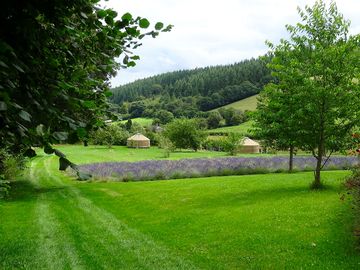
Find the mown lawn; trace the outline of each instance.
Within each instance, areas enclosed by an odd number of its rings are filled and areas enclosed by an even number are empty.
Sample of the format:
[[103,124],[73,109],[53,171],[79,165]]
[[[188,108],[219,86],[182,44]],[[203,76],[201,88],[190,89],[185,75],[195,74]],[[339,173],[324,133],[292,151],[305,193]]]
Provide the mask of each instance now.
[[350,201],[339,199],[344,192],[342,184],[346,171],[323,172],[326,190],[310,191],[309,186],[313,173],[278,174],[220,177],[165,181],[114,183],[90,183],[76,182],[57,170],[57,157],[43,155],[33,159],[22,181],[16,182],[9,199],[0,203],[0,269],[360,269],[360,254],[355,249],[355,241],[351,232],[353,218]]
[[172,152],[169,158],[164,158],[164,150],[157,147],[153,147],[145,149],[129,148],[125,146],[113,146],[111,149],[106,146],[100,146],[92,145],[85,147],[82,145],[56,145],[55,148],[63,152],[67,156],[69,160],[77,164],[96,162],[115,161],[125,161],[130,162],[143,160],[162,159],[166,159],[175,160],[185,158],[207,158],[227,156],[226,152],[208,151],[200,151],[184,150]]

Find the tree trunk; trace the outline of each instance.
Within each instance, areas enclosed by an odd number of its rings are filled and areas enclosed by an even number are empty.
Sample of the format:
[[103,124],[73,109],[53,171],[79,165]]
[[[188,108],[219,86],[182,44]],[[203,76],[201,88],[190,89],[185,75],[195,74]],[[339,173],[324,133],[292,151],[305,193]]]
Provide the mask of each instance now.
[[289,153],[290,151],[289,160],[289,172],[290,174],[293,170],[293,161],[294,147],[295,146],[291,145],[290,146]]
[[317,162],[315,172],[315,177],[314,181],[312,185],[312,188],[317,189],[321,188],[321,170],[323,158],[324,152],[324,144],[323,140],[321,140],[319,146],[317,156]]

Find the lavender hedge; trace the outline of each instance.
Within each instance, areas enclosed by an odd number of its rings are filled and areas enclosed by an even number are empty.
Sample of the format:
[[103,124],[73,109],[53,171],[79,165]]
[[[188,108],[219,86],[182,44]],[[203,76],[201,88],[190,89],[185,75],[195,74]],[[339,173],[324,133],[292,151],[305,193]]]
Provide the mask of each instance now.
[[[83,171],[92,174],[95,179],[106,179],[118,181],[168,179],[208,176],[223,175],[231,175],[263,173],[287,171],[288,167],[288,157],[255,157],[251,158],[231,157],[226,158],[191,159],[173,160],[149,160],[137,162],[113,162],[86,164],[78,167]],[[332,157],[327,163],[324,169],[347,169],[357,164],[357,159],[353,157]],[[301,171],[314,169],[316,161],[314,157],[294,157],[294,170]]]

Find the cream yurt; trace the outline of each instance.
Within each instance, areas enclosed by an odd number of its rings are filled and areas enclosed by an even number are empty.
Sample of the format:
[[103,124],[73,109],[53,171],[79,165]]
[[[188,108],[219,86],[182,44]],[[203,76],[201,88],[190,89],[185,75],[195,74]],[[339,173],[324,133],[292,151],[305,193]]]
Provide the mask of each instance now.
[[261,147],[259,143],[247,137],[245,137],[239,150],[240,153],[260,153],[261,149]]
[[127,139],[127,147],[134,148],[149,148],[150,146],[150,139],[139,133],[136,134],[132,136]]

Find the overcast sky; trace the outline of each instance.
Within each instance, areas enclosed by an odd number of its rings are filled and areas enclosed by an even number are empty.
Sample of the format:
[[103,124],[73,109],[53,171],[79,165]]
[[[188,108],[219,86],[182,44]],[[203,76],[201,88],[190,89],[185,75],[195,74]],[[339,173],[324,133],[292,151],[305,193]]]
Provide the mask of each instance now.
[[[103,6],[112,8],[118,12],[120,16],[128,11],[135,16],[146,17],[153,25],[158,21],[175,25],[170,33],[163,33],[155,39],[149,37],[143,40],[143,45],[135,51],[141,58],[135,67],[119,71],[116,77],[110,81],[113,87],[127,83],[135,80],[170,71],[223,64],[229,64],[265,54],[267,50],[265,43],[266,39],[276,44],[282,38],[287,38],[285,24],[294,24],[300,21],[296,8],[298,6],[302,8],[307,4],[312,6],[315,0],[185,0],[111,0],[102,2]],[[360,33],[360,0],[336,0],[338,9],[351,23],[350,32],[353,34]]]

